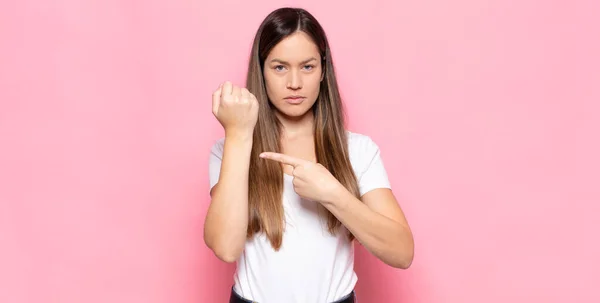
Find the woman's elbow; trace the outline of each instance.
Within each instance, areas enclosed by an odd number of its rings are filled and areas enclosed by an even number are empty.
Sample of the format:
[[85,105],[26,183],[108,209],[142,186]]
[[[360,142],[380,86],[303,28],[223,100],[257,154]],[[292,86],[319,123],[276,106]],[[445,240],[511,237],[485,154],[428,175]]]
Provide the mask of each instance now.
[[204,239],[206,245],[213,253],[218,259],[224,262],[229,263],[233,263],[237,261],[242,252],[237,249],[233,248],[229,245],[217,244],[215,240],[205,235]]
[[409,257],[407,257],[400,260],[393,265],[395,268],[407,270],[411,266],[413,261],[413,257],[411,256]]
[[387,262],[388,265],[394,268],[407,270],[405,269],[409,269],[413,262],[413,256],[411,255],[409,256],[405,256],[399,257],[392,261]]
[[224,252],[217,250],[213,250],[214,255],[220,260],[226,263],[233,263],[237,261],[240,255],[240,254],[232,252]]
[[409,247],[404,247],[396,254],[396,258],[391,262],[390,261],[389,265],[395,268],[402,269],[406,269],[410,268],[413,262],[414,258],[414,245],[410,244]]

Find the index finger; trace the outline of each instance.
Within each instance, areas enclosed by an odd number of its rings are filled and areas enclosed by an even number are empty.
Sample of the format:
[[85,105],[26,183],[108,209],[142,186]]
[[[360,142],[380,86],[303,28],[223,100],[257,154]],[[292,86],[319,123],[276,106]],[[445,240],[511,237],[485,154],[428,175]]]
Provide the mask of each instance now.
[[221,94],[227,96],[231,95],[233,90],[233,84],[229,81],[225,81],[227,82],[223,83]]
[[213,92],[213,98],[212,103],[213,113],[215,113],[218,111],[220,100],[223,84],[221,84],[217,90]]
[[295,167],[305,163],[307,161],[300,159],[294,157],[279,153],[269,152],[264,152],[260,154],[260,158],[268,159],[272,160]]

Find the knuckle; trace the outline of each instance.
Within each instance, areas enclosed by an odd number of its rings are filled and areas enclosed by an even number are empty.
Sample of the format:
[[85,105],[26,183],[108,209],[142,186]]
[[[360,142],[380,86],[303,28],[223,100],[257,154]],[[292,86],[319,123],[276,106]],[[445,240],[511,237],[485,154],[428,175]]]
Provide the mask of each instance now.
[[235,102],[235,97],[231,95],[225,95],[227,96],[222,96],[222,99],[224,103],[229,104]]

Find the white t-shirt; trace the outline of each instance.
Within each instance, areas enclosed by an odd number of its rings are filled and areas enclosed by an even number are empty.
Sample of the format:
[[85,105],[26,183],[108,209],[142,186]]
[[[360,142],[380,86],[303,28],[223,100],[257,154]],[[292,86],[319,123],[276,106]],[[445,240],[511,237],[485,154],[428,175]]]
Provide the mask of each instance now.
[[[336,301],[348,294],[354,289],[357,279],[354,269],[354,249],[345,232],[332,235],[328,232],[326,220],[317,214],[317,202],[302,199],[293,191],[292,176],[284,174],[284,185],[283,200],[286,223],[282,246],[279,251],[275,251],[266,237],[262,233],[247,241],[244,251],[237,261],[237,269],[234,276],[234,290],[244,298],[262,303],[296,302],[301,303],[327,303]],[[350,160],[358,181],[361,196],[371,190],[378,188],[391,188],[378,147],[370,137],[348,131],[348,140]],[[212,146],[209,163],[210,189],[216,184],[219,178],[225,138],[221,138]]]

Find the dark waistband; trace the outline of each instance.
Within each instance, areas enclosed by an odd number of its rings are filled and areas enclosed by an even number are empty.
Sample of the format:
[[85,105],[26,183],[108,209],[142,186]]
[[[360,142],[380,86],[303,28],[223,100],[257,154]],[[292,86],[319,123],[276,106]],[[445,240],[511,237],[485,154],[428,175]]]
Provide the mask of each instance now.
[[[234,291],[233,287],[232,286],[231,293],[229,303],[259,303],[254,301],[248,300],[242,297]],[[356,296],[354,291],[351,292],[351,293],[336,301],[331,303],[354,303],[356,302],[355,298]]]

